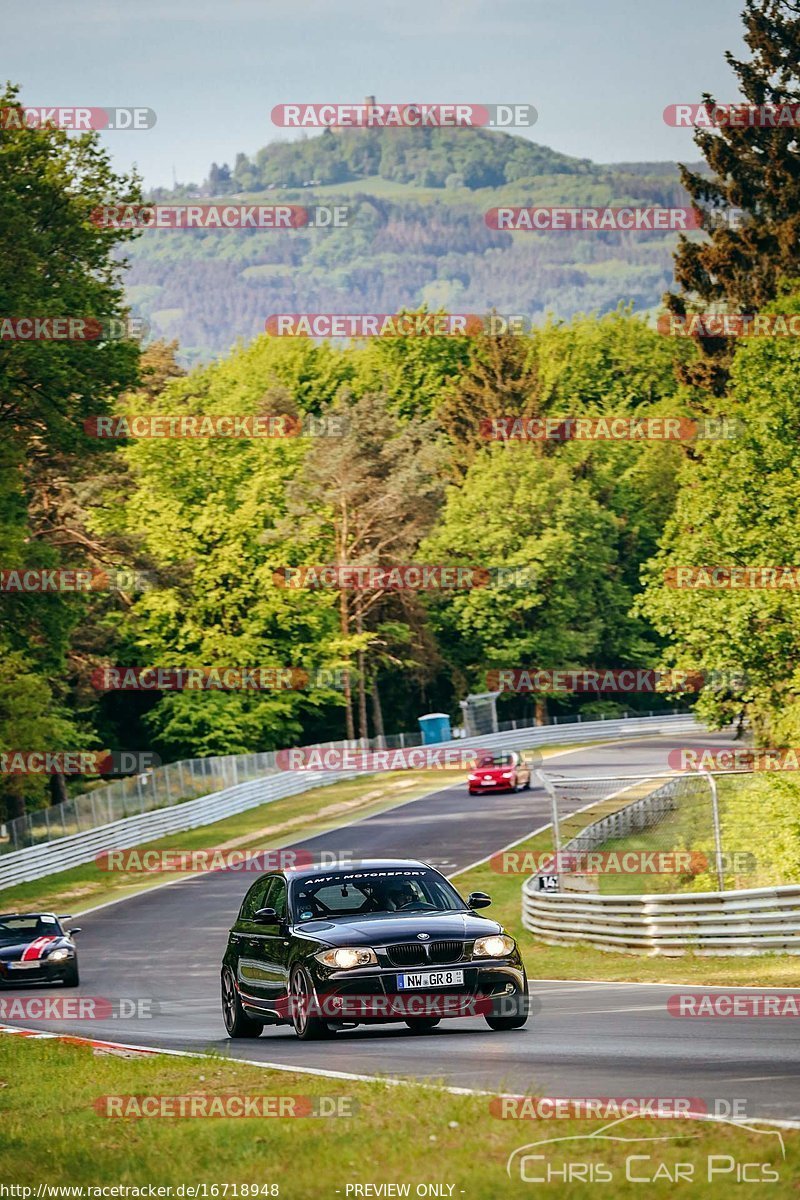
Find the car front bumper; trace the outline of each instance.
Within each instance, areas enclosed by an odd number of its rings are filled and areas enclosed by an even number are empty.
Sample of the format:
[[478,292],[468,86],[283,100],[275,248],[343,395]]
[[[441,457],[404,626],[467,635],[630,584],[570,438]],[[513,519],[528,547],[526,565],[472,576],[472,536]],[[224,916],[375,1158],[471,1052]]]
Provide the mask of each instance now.
[[52,963],[45,960],[38,960],[25,965],[15,962],[0,961],[0,986],[7,986],[11,985],[24,986],[35,983],[42,983],[61,982],[75,970],[76,958],[72,957],[67,959]]
[[[348,971],[332,971],[315,963],[310,972],[315,990],[315,1014],[328,1021],[367,1023],[405,1020],[409,1018],[452,1018],[468,1016],[484,1016],[493,1011],[500,1000],[526,991],[527,983],[523,966],[504,960],[486,960],[479,963],[473,960],[445,966],[398,968],[375,967]],[[455,972],[462,972],[463,982],[450,985],[403,988],[398,981],[401,976]]]

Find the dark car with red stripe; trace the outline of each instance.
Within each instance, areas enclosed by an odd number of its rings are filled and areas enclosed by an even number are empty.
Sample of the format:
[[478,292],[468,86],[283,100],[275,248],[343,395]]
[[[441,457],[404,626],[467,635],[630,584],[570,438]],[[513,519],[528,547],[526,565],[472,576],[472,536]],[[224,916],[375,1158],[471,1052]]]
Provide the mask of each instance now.
[[0,913],[0,985],[61,982],[67,986],[79,986],[79,973],[77,952],[73,938],[78,929],[66,930],[60,922],[72,919],[68,916],[59,917],[51,913]]

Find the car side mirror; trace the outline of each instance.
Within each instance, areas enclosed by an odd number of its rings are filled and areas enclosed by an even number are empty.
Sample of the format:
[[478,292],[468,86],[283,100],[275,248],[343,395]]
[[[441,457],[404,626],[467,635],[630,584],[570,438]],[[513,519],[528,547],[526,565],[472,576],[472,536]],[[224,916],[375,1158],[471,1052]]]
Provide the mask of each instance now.
[[70,929],[66,931],[69,936],[73,936],[81,932],[81,927],[76,927]]
[[257,909],[253,916],[254,923],[271,924],[280,924],[281,922],[276,909],[271,907]]
[[492,901],[490,896],[484,892],[471,892],[467,899],[467,904],[469,908],[474,910],[486,908],[491,905]]

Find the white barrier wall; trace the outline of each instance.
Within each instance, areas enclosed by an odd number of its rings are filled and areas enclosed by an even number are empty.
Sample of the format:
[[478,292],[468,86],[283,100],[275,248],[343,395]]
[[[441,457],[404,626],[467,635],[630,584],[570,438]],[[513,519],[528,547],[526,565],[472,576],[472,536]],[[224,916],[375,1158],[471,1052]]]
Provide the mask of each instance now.
[[601,950],[641,955],[679,957],[691,952],[701,956],[754,955],[778,952],[800,954],[800,886],[792,885],[738,891],[652,895],[620,895],[536,893],[534,879],[526,880],[522,890],[523,926],[544,943],[562,945],[590,945]]

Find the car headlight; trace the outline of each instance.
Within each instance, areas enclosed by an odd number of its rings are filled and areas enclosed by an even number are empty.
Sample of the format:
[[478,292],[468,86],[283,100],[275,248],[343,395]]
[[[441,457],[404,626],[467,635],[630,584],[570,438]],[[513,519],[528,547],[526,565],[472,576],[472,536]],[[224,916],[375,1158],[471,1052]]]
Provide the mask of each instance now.
[[47,956],[47,960],[51,962],[57,962],[65,960],[71,956],[71,952],[65,948],[59,948],[54,950]]
[[479,938],[474,942],[473,957],[487,957],[494,958],[505,957],[511,954],[515,948],[515,940],[509,936],[505,934],[501,935],[491,935]]
[[340,948],[321,951],[314,955],[317,960],[327,966],[337,969],[349,969],[362,966],[377,964],[377,956],[372,948]]
[[501,777],[504,779],[509,779],[513,777],[513,770],[503,772]]

